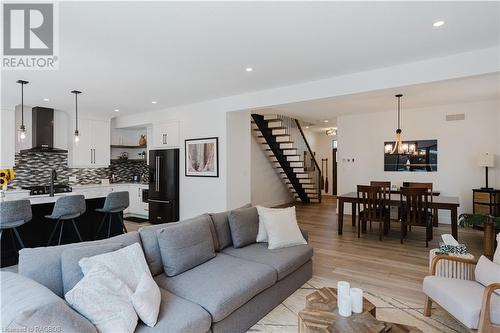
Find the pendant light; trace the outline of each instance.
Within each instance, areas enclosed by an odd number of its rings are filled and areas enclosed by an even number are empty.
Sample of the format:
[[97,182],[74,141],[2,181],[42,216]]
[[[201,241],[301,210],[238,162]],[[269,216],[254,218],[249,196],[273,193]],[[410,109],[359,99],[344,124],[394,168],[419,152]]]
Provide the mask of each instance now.
[[23,92],[24,88],[24,85],[29,83],[28,81],[20,80],[17,81],[17,83],[21,85],[21,125],[19,130],[20,132],[20,139],[23,140],[26,138],[26,129],[24,123],[24,96]]
[[397,126],[395,139],[395,143],[392,152],[391,150],[391,154],[400,154],[404,153],[403,144],[402,145],[401,134],[402,130],[401,129],[401,123],[400,119],[401,115],[401,100],[402,94],[398,94],[394,96],[397,98]]
[[77,98],[81,91],[74,90],[70,92],[74,94],[75,94],[75,123],[74,140],[75,142],[79,142],[79,138],[78,123],[78,102]]

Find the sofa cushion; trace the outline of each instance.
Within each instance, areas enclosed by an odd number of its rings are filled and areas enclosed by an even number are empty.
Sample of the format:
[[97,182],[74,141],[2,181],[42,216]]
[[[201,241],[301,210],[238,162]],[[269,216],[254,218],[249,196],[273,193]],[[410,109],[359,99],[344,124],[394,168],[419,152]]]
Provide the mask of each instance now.
[[161,288],[164,288],[177,295],[200,305],[210,313],[214,322],[219,322],[259,293],[275,283],[277,276],[276,271],[269,266],[245,260],[220,253],[214,258],[194,268],[174,277],[168,277],[164,274],[156,276],[155,280]]
[[[214,246],[216,251],[218,252],[222,250],[227,247],[232,245],[231,231],[229,225],[229,219],[228,219],[230,211],[224,211],[226,212],[214,213],[209,214],[212,220],[217,240],[217,243],[214,242]],[[237,209],[248,208],[252,205],[248,204]]]
[[209,225],[211,221],[207,213],[194,219],[188,220],[175,225],[167,226],[159,231],[157,234],[164,271],[168,276],[174,276],[203,263],[215,256],[213,240]]
[[237,248],[245,246],[256,242],[257,235],[258,231],[259,222],[259,218],[257,210],[255,207],[250,207],[231,211],[228,218],[233,243],[233,247]]
[[[423,282],[423,289],[424,293],[437,303],[458,320],[467,327],[471,329],[477,329],[480,314],[484,288],[479,282],[447,278],[435,276],[426,276]],[[500,296],[493,293],[491,297],[490,312],[490,318],[493,323],[500,324]]]
[[151,272],[153,276],[157,275],[163,272],[163,266],[157,236],[158,231],[164,228],[168,225],[173,225],[181,222],[175,222],[173,223],[166,223],[143,227],[138,230],[142,242],[144,254],[148,265]]
[[81,258],[94,256],[100,254],[117,250],[122,246],[116,243],[111,243],[109,244],[105,244],[81,247],[66,249],[61,255],[61,264],[63,283],[64,295],[75,286],[84,276],[79,263]]
[[[157,322],[154,327],[148,327],[143,323],[139,323],[136,329],[135,333],[163,332],[176,333],[208,332],[210,330],[211,322],[210,314],[199,305],[177,296],[162,288],[160,288],[161,296],[161,304]],[[162,274],[157,277],[164,276],[164,274]]]
[[107,239],[102,240],[68,244],[57,246],[30,248],[24,248],[19,251],[19,261],[18,270],[20,274],[29,278],[47,287],[59,297],[63,297],[64,293],[62,273],[61,258],[62,253],[67,249],[88,246],[93,246],[103,244],[118,243],[123,246],[127,246],[140,241],[139,234],[134,231]]
[[[486,287],[491,284],[496,283],[500,283],[500,264],[497,264],[491,261],[483,255],[480,258],[475,268],[475,280],[481,284]],[[494,291],[500,296],[500,290]]]
[[312,248],[308,245],[299,245],[287,248],[273,250],[269,250],[266,243],[255,243],[245,247],[236,249],[231,247],[224,250],[223,253],[236,257],[247,260],[267,265],[273,267],[277,272],[277,277],[279,281],[300,267],[312,258],[313,254]]
[[0,326],[3,330],[15,332],[36,332],[38,328],[56,327],[62,332],[97,332],[96,328],[84,317],[69,307],[65,301],[57,296],[50,290],[44,286],[30,279],[15,273],[0,271],[1,309]]

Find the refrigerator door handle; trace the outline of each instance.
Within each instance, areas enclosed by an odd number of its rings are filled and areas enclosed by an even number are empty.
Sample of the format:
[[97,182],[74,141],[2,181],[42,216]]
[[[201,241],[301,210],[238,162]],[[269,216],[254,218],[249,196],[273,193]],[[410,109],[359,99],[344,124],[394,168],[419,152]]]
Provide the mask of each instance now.
[[155,188],[156,192],[159,192],[160,174],[160,157],[158,156],[156,156],[156,183]]
[[148,202],[161,203],[169,203],[171,202],[167,200],[167,201],[160,200],[150,199],[149,198]]

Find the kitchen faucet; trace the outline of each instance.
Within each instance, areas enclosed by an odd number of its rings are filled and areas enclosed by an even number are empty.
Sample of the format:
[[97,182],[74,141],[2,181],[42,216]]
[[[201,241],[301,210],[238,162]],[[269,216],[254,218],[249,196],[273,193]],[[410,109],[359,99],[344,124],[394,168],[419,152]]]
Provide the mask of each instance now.
[[49,196],[52,197],[54,196],[54,181],[57,180],[57,174],[55,169],[52,169],[51,172],[51,176],[49,190]]

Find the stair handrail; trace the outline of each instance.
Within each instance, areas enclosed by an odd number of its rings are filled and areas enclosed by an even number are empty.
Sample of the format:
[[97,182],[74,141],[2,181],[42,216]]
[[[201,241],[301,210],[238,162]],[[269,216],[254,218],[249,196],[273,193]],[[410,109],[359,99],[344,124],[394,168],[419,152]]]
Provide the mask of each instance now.
[[[315,156],[312,151],[303,131],[299,121],[298,119],[294,119],[294,120],[305,143],[311,157],[315,165],[315,166],[318,171],[318,185],[320,184],[321,176],[321,170],[317,161],[316,160]],[[321,186],[318,186],[318,194],[319,202],[321,202],[321,194],[322,196],[321,190]]]

